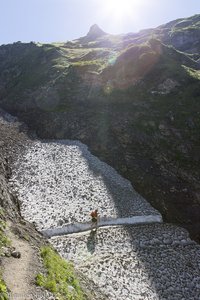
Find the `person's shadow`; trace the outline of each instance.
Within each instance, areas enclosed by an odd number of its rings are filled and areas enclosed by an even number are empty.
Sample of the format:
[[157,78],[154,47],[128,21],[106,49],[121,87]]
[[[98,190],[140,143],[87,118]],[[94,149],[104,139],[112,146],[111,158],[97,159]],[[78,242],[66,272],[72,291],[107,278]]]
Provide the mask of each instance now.
[[89,236],[87,240],[87,248],[88,250],[92,255],[95,251],[96,242],[97,236],[97,229],[92,229]]

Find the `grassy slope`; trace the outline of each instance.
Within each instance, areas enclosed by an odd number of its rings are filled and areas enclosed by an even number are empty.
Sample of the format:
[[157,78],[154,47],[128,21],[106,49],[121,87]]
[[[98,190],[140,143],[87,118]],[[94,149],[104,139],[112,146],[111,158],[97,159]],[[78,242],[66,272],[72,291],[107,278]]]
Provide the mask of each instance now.
[[36,282],[39,286],[42,286],[52,292],[58,299],[63,300],[81,300],[85,299],[85,298],[77,280],[72,264],[61,258],[58,253],[56,253],[51,247],[47,246],[41,249],[41,256],[43,260],[44,267],[46,268],[47,273],[46,275],[40,274],[37,275]]

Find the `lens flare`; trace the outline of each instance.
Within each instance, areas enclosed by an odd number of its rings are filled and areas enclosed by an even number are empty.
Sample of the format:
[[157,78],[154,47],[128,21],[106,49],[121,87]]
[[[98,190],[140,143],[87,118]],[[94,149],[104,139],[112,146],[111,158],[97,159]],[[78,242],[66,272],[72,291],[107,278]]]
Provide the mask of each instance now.
[[107,12],[113,15],[113,17],[120,18],[125,17],[130,14],[136,4],[136,0],[107,0],[105,6],[105,10],[106,8]]

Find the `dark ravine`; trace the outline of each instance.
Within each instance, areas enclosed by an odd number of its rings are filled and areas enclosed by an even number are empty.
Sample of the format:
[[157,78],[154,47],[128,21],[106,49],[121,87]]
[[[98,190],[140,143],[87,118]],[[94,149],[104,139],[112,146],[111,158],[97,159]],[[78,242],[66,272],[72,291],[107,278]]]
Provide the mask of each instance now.
[[154,29],[146,30],[137,33],[115,36],[107,34],[95,25],[86,36],[71,42],[57,44],[15,43],[11,45],[1,45],[0,50],[0,106],[26,122],[41,138],[76,139],[88,145],[91,152],[113,167],[132,182],[136,190],[161,212],[165,221],[180,224],[189,230],[193,239],[200,242],[199,221],[200,211],[199,136],[200,128],[199,117],[200,111],[199,72],[200,29],[199,25],[200,15],[196,15],[187,19],[178,19]]
[[[152,224],[128,225],[99,228],[97,235],[93,231],[60,237],[54,237],[51,243],[64,258],[75,263],[78,276],[85,294],[85,299],[91,300],[120,299],[127,299],[126,287],[130,292],[127,297],[131,299],[133,294],[145,296],[149,299],[181,299],[185,297],[198,300],[199,290],[199,264],[200,246],[190,239],[187,231],[180,227],[158,222]],[[34,157],[40,166],[45,163],[45,167],[49,170],[49,166],[46,160],[38,159],[36,147],[33,151],[33,157],[28,159],[27,152],[24,148],[30,149],[33,144],[42,143],[34,135],[29,132],[25,125],[18,122],[16,118],[2,112],[5,116],[0,119],[0,137],[2,154],[5,158],[4,169],[1,173],[5,181],[4,191],[10,194],[7,182],[10,175],[10,166],[13,173],[8,184],[12,184],[12,178],[15,174],[14,169],[17,165],[12,163],[17,158],[23,169],[17,168],[22,177],[26,173],[22,163],[27,162],[34,165]],[[36,230],[34,226],[21,218],[15,205],[18,201],[15,195],[15,202],[11,201],[11,207],[16,209],[16,216],[6,206],[9,200],[3,196],[4,206],[12,224],[11,231],[15,236],[15,241],[26,243],[34,253],[34,257],[38,260],[40,246],[49,244]],[[32,295],[32,299],[55,300],[53,296],[37,286],[36,293]],[[36,288],[34,273],[44,272],[40,260],[40,265],[32,264],[38,269],[32,268],[28,275],[32,276],[30,288]],[[5,279],[10,274],[10,281],[19,283],[19,278],[23,278],[22,283],[27,282],[25,278],[15,271],[16,277],[8,271],[14,266],[9,264]],[[70,173],[63,163],[63,158],[67,159],[61,150],[58,155],[65,171]],[[24,262],[20,260],[26,256],[23,251],[19,260],[13,259],[18,268]],[[25,178],[24,184],[32,184],[31,178]],[[22,265],[22,270],[30,270],[29,265]],[[41,168],[45,180],[49,183],[45,171]],[[37,187],[37,175],[31,172],[31,176],[35,178]],[[5,261],[12,261],[7,256],[3,261],[6,269]],[[35,206],[37,213],[40,212],[39,205]],[[17,193],[25,189],[21,186]],[[158,213],[158,221],[162,221]],[[28,194],[24,193],[25,197],[29,198]],[[99,270],[103,273],[99,277]],[[46,221],[43,214],[42,220]],[[77,212],[82,215],[81,210]],[[33,260],[33,256],[31,256],[31,263]],[[66,283],[66,276],[63,281]],[[43,141],[46,146],[47,141]],[[70,161],[71,155],[68,155]],[[56,258],[56,266],[58,262]]]

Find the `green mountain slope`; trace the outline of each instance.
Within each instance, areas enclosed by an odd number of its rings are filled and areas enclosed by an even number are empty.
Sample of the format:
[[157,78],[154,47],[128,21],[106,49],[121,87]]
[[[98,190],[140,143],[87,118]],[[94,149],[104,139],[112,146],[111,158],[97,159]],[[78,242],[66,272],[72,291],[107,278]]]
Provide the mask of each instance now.
[[86,36],[71,42],[44,45],[35,43],[23,44],[19,42],[11,45],[4,45],[0,47],[0,106],[23,119],[41,138],[64,138],[77,139],[87,144],[94,153],[117,169],[123,175],[131,180],[135,188],[149,201],[160,210],[167,221],[179,223],[188,228],[194,238],[199,239],[200,191],[199,177],[200,115],[200,89],[199,48],[200,16],[195,14],[192,18],[176,20],[155,29],[144,30],[138,33],[114,36],[104,32],[96,25],[92,26],[89,32]]

